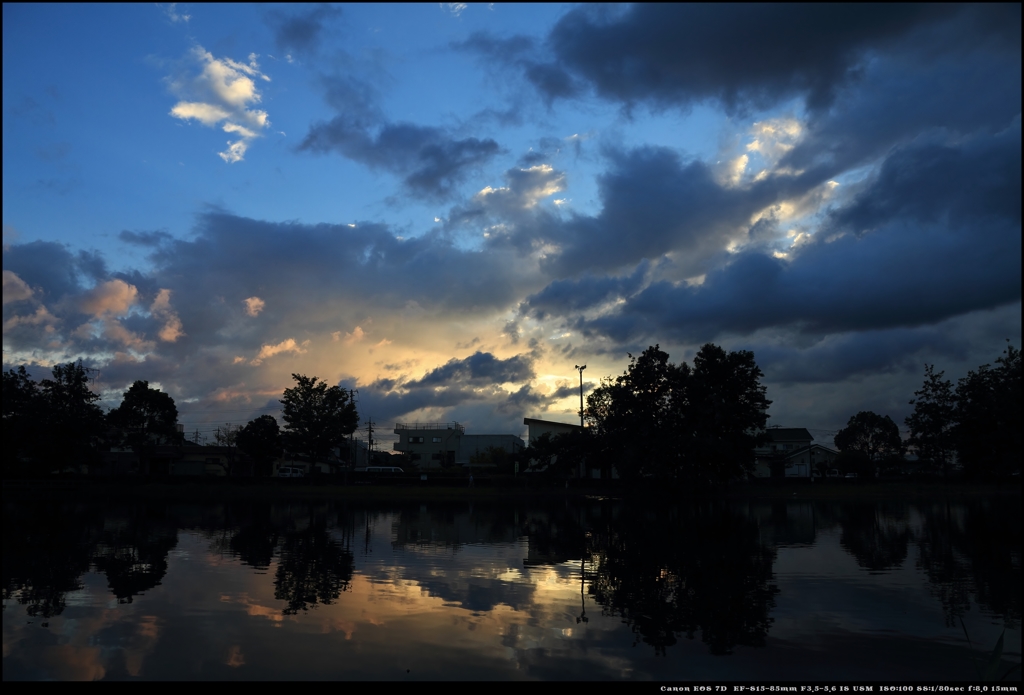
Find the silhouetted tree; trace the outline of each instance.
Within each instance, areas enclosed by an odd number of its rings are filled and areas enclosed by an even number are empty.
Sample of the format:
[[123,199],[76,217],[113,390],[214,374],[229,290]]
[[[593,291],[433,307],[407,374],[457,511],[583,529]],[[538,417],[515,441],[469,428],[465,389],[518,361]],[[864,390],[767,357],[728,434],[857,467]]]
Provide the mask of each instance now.
[[956,434],[958,458],[966,473],[979,477],[999,477],[1019,469],[1021,458],[1021,374],[1021,351],[1010,345],[996,361],[996,367],[983,365],[960,380],[956,389]]
[[567,478],[577,475],[586,455],[583,432],[578,430],[551,435],[548,431],[537,438],[520,453],[524,468],[550,477]]
[[614,380],[608,379],[588,397],[587,415],[594,429],[593,453],[602,462],[613,460],[622,478],[649,476],[685,480],[698,486],[725,482],[752,470],[754,461],[753,450],[763,436],[755,433],[763,430],[767,417],[766,388],[760,384],[761,372],[754,361],[753,353],[746,351],[728,353],[718,346],[706,343],[695,356],[692,369],[688,364],[673,365],[667,360],[669,356],[656,345],[649,348],[636,359],[630,354],[630,364],[625,372]]
[[678,469],[681,451],[676,440],[680,434],[682,382],[688,367],[670,364],[668,354],[655,345],[648,348],[638,357],[629,354],[630,363],[623,374],[613,380],[607,379],[588,396],[587,416],[598,440],[595,455],[614,461],[620,476],[624,478],[636,478],[652,475],[671,478]]
[[314,468],[318,462],[326,460],[332,449],[345,446],[346,438],[354,432],[358,424],[358,415],[355,404],[351,399],[349,393],[338,386],[331,386],[315,377],[291,374],[297,385],[285,390],[281,400],[285,425],[283,436],[285,449],[308,456]]
[[108,422],[119,430],[122,441],[138,455],[140,464],[145,471],[145,465],[156,446],[163,444],[178,443],[181,438],[177,430],[177,411],[173,398],[169,395],[157,389],[150,388],[147,381],[137,380],[124,394],[122,403],[108,414]]
[[273,461],[280,457],[283,453],[281,433],[276,419],[270,415],[262,415],[250,421],[237,433],[236,440],[237,447],[254,461],[254,475],[267,476],[271,474]]
[[57,469],[90,462],[98,458],[99,442],[103,434],[103,413],[95,403],[101,397],[89,390],[87,369],[79,362],[53,366],[51,378],[38,383],[32,381],[24,367],[4,373],[3,418],[5,449],[5,469],[10,473],[17,471],[45,474]]
[[944,475],[948,475],[955,448],[955,428],[956,398],[951,381],[942,379],[944,372],[934,373],[934,365],[925,365],[925,379],[921,389],[915,392],[915,398],[909,402],[915,406],[914,412],[904,420],[910,431],[908,443],[916,447],[919,458],[939,466]]
[[745,476],[753,471],[755,447],[767,437],[762,433],[767,422],[767,411],[770,404],[766,397],[766,387],[759,383],[763,375],[750,351],[728,352],[713,344],[705,344],[694,357],[693,367],[685,384],[685,398],[682,404],[685,408],[684,430],[690,437],[687,450],[689,478],[698,484],[719,483]]
[[104,412],[94,403],[101,397],[89,389],[88,373],[81,361],[56,366],[52,370],[53,378],[44,380],[40,387],[45,409],[45,426],[49,435],[44,439],[49,469],[60,468],[70,465],[92,463],[98,459],[99,445],[104,433]]
[[237,443],[237,436],[243,427],[236,425],[232,425],[228,423],[222,427],[218,427],[214,435],[214,440],[216,445],[227,449],[226,457],[228,462],[224,469],[229,477],[235,472],[236,455],[238,450]]
[[12,369],[3,373],[2,427],[4,447],[4,477],[11,477],[21,475],[30,472],[42,430],[41,426],[44,415],[43,399],[38,383],[32,380],[24,366],[19,366],[16,370]]
[[897,424],[888,416],[882,416],[870,411],[862,411],[849,419],[846,427],[839,431],[834,438],[834,444],[841,452],[860,454],[867,468],[866,474],[873,476],[874,470],[882,460],[901,457],[904,449]]

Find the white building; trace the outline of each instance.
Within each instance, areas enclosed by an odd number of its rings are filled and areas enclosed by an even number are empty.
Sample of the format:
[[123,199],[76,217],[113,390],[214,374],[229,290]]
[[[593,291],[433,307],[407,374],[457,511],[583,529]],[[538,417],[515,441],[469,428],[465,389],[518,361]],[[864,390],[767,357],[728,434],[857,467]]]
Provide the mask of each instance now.
[[466,435],[464,426],[456,422],[445,423],[397,423],[393,431],[400,439],[392,446],[395,451],[409,455],[411,461],[422,468],[439,467],[443,465],[469,465],[473,459],[492,447],[499,448],[510,454],[516,454],[525,447],[523,440],[514,434],[492,434]]
[[777,465],[785,478],[810,478],[822,467],[831,468],[838,452],[822,445],[813,443],[813,436],[804,428],[773,428],[766,430],[770,440],[755,450],[756,459],[754,477],[766,478],[772,475],[772,464]]

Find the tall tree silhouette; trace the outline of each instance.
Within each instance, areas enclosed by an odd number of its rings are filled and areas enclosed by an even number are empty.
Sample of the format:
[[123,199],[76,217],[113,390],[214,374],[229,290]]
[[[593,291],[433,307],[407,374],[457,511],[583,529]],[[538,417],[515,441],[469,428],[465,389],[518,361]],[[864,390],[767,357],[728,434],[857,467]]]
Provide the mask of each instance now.
[[951,381],[942,379],[944,372],[934,372],[934,365],[925,365],[925,380],[920,390],[916,391],[910,404],[915,406],[913,413],[904,420],[910,431],[909,444],[916,447],[920,458],[938,466],[944,475],[948,475],[955,450],[955,430],[956,398]]
[[157,389],[150,388],[147,381],[137,380],[124,394],[122,403],[108,414],[108,421],[119,430],[122,440],[138,455],[140,464],[144,470],[155,447],[161,444],[177,443],[181,440],[177,430],[177,411],[173,398],[169,395]]
[[958,458],[967,473],[975,477],[988,478],[1006,476],[1015,469],[1019,471],[1022,454],[1021,426],[1022,408],[1022,364],[1020,351],[1010,345],[996,361],[996,366],[983,365],[959,381],[956,390],[956,433]]
[[595,438],[593,449],[597,457],[614,462],[623,478],[653,477],[685,480],[698,487],[722,483],[751,471],[754,463],[753,449],[761,439],[769,404],[765,387],[760,384],[761,373],[750,351],[728,352],[712,344],[705,344],[695,356],[692,367],[684,363],[674,366],[658,345],[651,346],[635,359],[631,354],[628,369],[614,380],[608,379],[588,397],[587,415],[593,427]]
[[285,425],[283,436],[285,448],[292,452],[306,455],[314,465],[326,459],[333,448],[342,446],[346,438],[354,432],[358,424],[358,415],[355,404],[351,399],[349,393],[337,386],[330,387],[316,377],[291,374],[296,383],[294,387],[285,390],[281,400]]
[[272,462],[283,454],[281,433],[277,421],[273,416],[264,414],[250,421],[237,433],[236,442],[238,448],[252,459],[254,464],[254,474],[260,476],[269,476],[271,472]]

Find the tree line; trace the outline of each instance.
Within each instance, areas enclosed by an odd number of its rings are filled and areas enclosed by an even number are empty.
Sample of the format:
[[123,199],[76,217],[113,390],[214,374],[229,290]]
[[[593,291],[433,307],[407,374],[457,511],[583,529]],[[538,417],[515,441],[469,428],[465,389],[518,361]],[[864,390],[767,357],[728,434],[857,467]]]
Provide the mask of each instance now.
[[[562,477],[582,474],[585,468],[600,468],[603,479],[614,471],[622,479],[648,478],[685,484],[700,489],[747,477],[755,467],[755,449],[769,439],[765,429],[769,404],[760,371],[750,351],[728,352],[709,342],[696,355],[692,364],[673,364],[658,344],[650,347],[638,357],[629,354],[630,364],[620,377],[606,379],[588,397],[584,414],[588,428],[556,435],[544,434],[522,453],[524,463],[535,470]],[[911,436],[904,441],[894,420],[870,411],[857,412],[834,437],[833,443],[840,453],[834,465],[869,478],[888,466],[902,466],[908,446],[914,448],[923,466],[947,475],[956,467],[974,479],[996,479],[1020,469],[1021,451],[1021,351],[1009,345],[993,366],[985,364],[958,381],[956,387],[931,365],[926,365],[924,383],[910,402],[915,411],[904,420]]]
[[588,428],[553,436],[546,434],[533,441],[523,454],[533,468],[557,475],[572,475],[586,467],[601,468],[603,478],[611,477],[612,470],[622,479],[654,478],[704,488],[753,473],[755,447],[766,441],[765,425],[770,402],[752,351],[729,352],[709,342],[698,351],[691,366],[684,362],[674,365],[658,344],[650,347],[637,357],[629,354],[630,364],[619,377],[602,379],[602,385],[588,395],[584,415]]
[[834,437],[835,447],[842,452],[836,465],[872,477],[878,469],[903,464],[906,451],[912,447],[924,469],[947,476],[957,468],[972,479],[998,479],[1019,471],[1021,456],[1021,351],[1009,344],[993,365],[981,365],[954,384],[931,364],[925,364],[923,385],[909,402],[915,410],[903,420],[910,436],[903,441],[897,425],[891,418],[868,411],[858,412]]
[[[89,370],[80,361],[54,366],[51,379],[35,382],[23,366],[3,372],[3,397],[4,477],[43,475],[83,465],[94,466],[102,462],[104,453],[114,448],[128,448],[136,454],[142,471],[161,446],[185,444],[177,423],[178,411],[172,396],[138,379],[124,392],[121,404],[105,414],[96,403],[101,397],[89,389]],[[261,415],[241,427],[228,426],[218,432],[217,443],[247,455],[252,460],[256,475],[271,475],[273,462],[286,451],[305,457],[313,464],[328,462],[332,449],[339,448],[344,457],[349,448],[343,445],[356,429],[360,418],[350,393],[316,378],[293,373],[294,386],[284,390],[281,401],[283,429],[272,415]]]
[[[495,464],[502,472],[518,463],[525,469],[565,478],[583,474],[585,468],[599,468],[604,478],[665,480],[701,489],[744,478],[753,472],[756,448],[766,442],[769,401],[752,351],[730,352],[709,342],[699,349],[691,364],[669,362],[669,355],[656,344],[634,358],[620,376],[606,379],[587,397],[583,415],[588,427],[559,435],[543,435],[516,457],[490,449],[473,462]],[[948,475],[957,465],[972,478],[996,478],[1018,470],[1021,457],[1021,355],[1010,344],[996,362],[971,371],[955,385],[931,365],[926,365],[924,382],[911,401],[915,411],[904,420],[911,436],[904,441],[894,420],[870,411],[858,412],[834,438],[841,467],[872,477],[879,467],[902,462],[907,446],[915,448],[920,461]],[[4,476],[47,473],[74,465],[98,463],[111,447],[131,448],[143,465],[161,445],[182,443],[174,398],[140,380],[125,391],[120,405],[105,415],[95,402],[101,398],[89,389],[88,369],[80,362],[54,366],[51,379],[33,382],[23,366],[3,373]],[[293,373],[294,387],[285,389],[281,400],[283,429],[272,415],[262,415],[241,426],[219,430],[216,442],[251,458],[257,475],[270,475],[273,462],[286,450],[315,463],[337,463],[329,454],[338,447],[343,460],[349,452],[346,443],[360,421],[351,393],[316,378]]]

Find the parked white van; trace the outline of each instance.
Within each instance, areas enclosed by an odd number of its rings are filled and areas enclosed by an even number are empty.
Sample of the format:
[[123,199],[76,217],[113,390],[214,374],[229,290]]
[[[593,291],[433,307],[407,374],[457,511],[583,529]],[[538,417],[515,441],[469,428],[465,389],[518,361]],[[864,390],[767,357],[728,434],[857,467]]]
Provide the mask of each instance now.
[[367,473],[388,473],[401,474],[405,472],[401,467],[391,466],[370,466],[365,469]]
[[277,472],[277,477],[284,478],[297,478],[304,477],[304,472],[301,467],[287,466],[280,466]]

